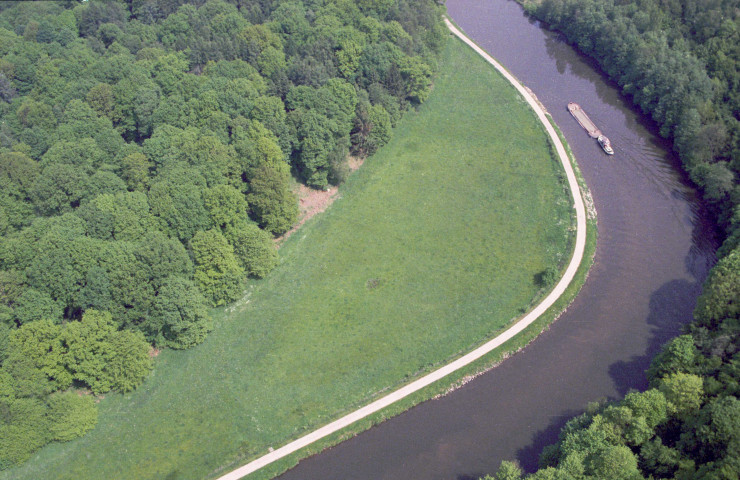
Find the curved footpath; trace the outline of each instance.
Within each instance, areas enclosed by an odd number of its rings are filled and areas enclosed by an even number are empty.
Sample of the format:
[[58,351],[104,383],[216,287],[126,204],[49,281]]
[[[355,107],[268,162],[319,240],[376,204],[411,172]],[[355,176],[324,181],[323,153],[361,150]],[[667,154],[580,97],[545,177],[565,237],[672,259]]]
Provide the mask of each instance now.
[[586,236],[586,212],[577,180],[564,146],[541,107],[529,92],[497,62],[456,28],[449,20],[444,19],[451,32],[467,44],[498,70],[519,92],[534,111],[546,130],[556,148],[557,153],[565,171],[576,211],[577,224],[575,248],[570,262],[563,276],[548,296],[531,311],[503,333],[462,357],[363,407],[333,422],[279,448],[217,479],[220,480],[237,480],[295,452],[372,414],[445,377],[479,359],[515,336],[536,320],[541,315],[560,297],[573,279],[583,258]]

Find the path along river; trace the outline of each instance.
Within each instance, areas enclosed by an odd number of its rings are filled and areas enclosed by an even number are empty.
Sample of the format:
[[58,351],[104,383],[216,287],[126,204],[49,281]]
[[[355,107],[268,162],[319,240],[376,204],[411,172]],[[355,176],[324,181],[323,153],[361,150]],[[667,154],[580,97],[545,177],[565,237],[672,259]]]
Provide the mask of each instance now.
[[[423,404],[317,456],[307,459],[279,478],[286,480],[366,479],[371,480],[462,480],[493,472],[504,459],[517,459],[526,470],[534,470],[541,447],[554,441],[565,420],[582,411],[588,402],[621,396],[632,388],[646,388],[644,372],[657,349],[689,321],[700,287],[713,260],[715,244],[711,224],[666,144],[656,134],[655,129],[594,66],[560,39],[524,15],[520,7],[511,0],[447,0],[448,13],[462,29],[539,97],[567,138],[592,193],[598,213],[599,238],[594,266],[582,291],[565,314],[526,349],[452,394]],[[608,158],[568,113],[566,106],[571,100],[581,105],[612,142],[617,154]]]

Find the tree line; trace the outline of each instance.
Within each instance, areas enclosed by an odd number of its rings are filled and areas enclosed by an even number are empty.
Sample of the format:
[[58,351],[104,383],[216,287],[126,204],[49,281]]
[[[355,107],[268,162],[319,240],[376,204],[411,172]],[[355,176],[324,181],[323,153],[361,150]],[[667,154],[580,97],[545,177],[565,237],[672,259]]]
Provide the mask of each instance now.
[[0,470],[23,461],[44,443],[71,439],[94,427],[97,417],[95,394],[136,389],[152,369],[151,348],[189,348],[202,342],[212,327],[208,309],[241,297],[246,277],[262,278],[279,263],[273,240],[294,225],[298,212],[293,179],[319,189],[340,183],[348,176],[348,155],[367,156],[386,143],[403,112],[426,99],[445,35],[437,4],[429,0],[232,0],[4,2],[0,7]]
[[604,71],[659,125],[661,135],[671,138],[689,176],[699,186],[724,237],[718,260],[707,278],[693,314],[694,319],[682,335],[668,342],[652,361],[647,373],[650,388],[644,392],[630,392],[621,401],[590,405],[585,413],[568,421],[559,434],[558,442],[542,451],[539,471],[525,476],[514,462],[504,461],[497,472],[484,478],[490,480],[670,479],[730,480],[740,477],[740,235],[740,154],[740,69],[739,13],[737,1],[712,0],[615,2],[610,0],[545,0],[540,3],[527,5],[527,9],[599,62]]
[[526,477],[514,462],[505,461],[494,475],[486,476],[484,480],[602,480],[676,479],[681,480],[726,480],[739,478],[740,469],[740,352],[738,348],[740,281],[740,250],[735,249],[717,263],[708,277],[694,313],[694,321],[686,328],[686,332],[667,343],[654,358],[647,372],[650,388],[643,392],[631,392],[618,402],[590,405],[585,413],[568,421],[559,434],[558,442],[545,448],[540,458],[540,469]]
[[726,240],[720,252],[721,257],[740,245],[740,190],[738,179],[740,171],[740,25],[738,2],[731,0],[692,0],[679,2],[646,0],[634,2],[616,2],[612,0],[544,0],[540,3],[527,5],[528,10],[559,32],[586,54],[596,59],[601,67],[643,111],[655,120],[663,137],[670,138],[689,176],[701,190],[704,198],[714,213]]

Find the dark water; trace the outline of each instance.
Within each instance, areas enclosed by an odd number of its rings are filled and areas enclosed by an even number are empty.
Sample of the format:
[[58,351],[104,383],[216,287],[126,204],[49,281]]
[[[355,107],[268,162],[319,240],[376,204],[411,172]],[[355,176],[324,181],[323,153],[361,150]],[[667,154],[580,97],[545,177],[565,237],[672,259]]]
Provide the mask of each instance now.
[[[524,15],[520,7],[511,0],[447,0],[448,12],[463,30],[535,92],[565,134],[594,197],[599,219],[599,238],[595,262],[585,286],[568,311],[529,347],[489,372],[444,398],[430,401],[325,452],[304,461],[282,476],[281,480],[374,479],[403,479],[450,480],[471,479],[496,470],[502,459],[518,460],[527,471],[535,468],[542,447],[554,441],[561,426],[569,417],[582,412],[588,401],[619,398],[629,390],[646,388],[644,372],[657,349],[689,321],[701,284],[713,260],[715,244],[711,226],[692,189],[681,174],[667,144],[657,136],[653,127],[588,60]],[[612,142],[617,154],[608,158],[565,109],[569,101],[578,102]]]

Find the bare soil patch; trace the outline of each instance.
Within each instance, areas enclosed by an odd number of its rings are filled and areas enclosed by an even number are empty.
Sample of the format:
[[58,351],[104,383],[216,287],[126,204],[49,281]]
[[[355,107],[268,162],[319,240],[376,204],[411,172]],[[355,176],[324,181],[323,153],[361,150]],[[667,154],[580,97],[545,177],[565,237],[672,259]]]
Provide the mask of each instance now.
[[[281,243],[296,231],[307,221],[314,216],[326,210],[338,197],[338,187],[334,186],[328,188],[324,190],[319,190],[313,189],[302,184],[298,184],[295,190],[299,203],[299,214],[297,223],[291,229],[281,236],[274,240],[279,249]],[[349,157],[347,161],[351,173],[360,168],[364,161],[364,158]]]

